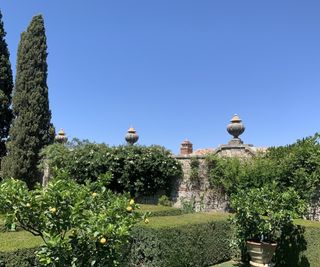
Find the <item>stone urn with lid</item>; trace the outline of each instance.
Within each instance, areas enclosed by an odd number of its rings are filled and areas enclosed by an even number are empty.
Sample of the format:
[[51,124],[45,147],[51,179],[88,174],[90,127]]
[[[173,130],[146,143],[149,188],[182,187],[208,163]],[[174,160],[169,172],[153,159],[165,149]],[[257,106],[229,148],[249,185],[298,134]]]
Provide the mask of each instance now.
[[132,145],[138,141],[139,137],[139,136],[136,132],[136,130],[132,127],[130,127],[127,132],[126,137],[125,135],[125,139],[129,145]]
[[68,139],[63,129],[60,129],[60,130],[56,136],[55,137],[55,141],[58,143],[65,144],[68,140]]
[[228,124],[227,129],[228,133],[233,136],[233,139],[229,141],[229,144],[238,145],[243,144],[243,141],[238,137],[245,131],[245,127],[240,118],[236,113],[232,118],[230,122],[230,124]]

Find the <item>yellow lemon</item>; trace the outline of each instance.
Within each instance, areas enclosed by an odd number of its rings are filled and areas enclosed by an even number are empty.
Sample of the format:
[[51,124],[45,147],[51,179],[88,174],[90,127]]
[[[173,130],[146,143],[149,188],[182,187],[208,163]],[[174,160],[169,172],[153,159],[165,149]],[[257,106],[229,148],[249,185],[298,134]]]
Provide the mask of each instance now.
[[30,208],[32,206],[30,205],[32,204],[28,203],[27,202],[26,207]]
[[135,204],[135,203],[134,199],[131,199],[129,203],[131,205]]
[[54,214],[55,213],[57,212],[57,209],[53,207],[54,208],[50,208],[50,212]]
[[146,218],[144,221],[145,224],[148,224],[149,223],[149,219]]
[[130,206],[129,206],[125,209],[129,212],[132,212],[133,208]]
[[92,194],[93,197],[96,197],[97,195],[96,191],[95,193],[94,191]]
[[105,239],[104,237],[100,239],[100,243],[103,244],[105,244],[107,242],[106,237]]

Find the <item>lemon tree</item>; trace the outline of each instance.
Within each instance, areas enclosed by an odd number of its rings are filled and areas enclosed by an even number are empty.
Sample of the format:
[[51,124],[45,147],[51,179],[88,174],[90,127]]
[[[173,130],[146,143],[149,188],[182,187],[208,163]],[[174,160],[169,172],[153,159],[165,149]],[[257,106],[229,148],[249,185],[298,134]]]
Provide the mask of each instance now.
[[148,220],[135,211],[138,207],[133,200],[124,195],[117,195],[107,189],[106,185],[110,179],[110,175],[105,175],[95,182],[80,185],[67,177],[64,173],[60,173],[57,178],[50,182],[46,188],[37,188],[30,191],[25,183],[19,180],[12,179],[6,180],[0,184],[0,204],[2,211],[6,213],[7,225],[14,225],[18,223],[20,227],[43,239],[44,244],[37,252],[40,266],[118,266],[123,246],[128,240],[130,236],[130,231],[134,224],[143,219]]

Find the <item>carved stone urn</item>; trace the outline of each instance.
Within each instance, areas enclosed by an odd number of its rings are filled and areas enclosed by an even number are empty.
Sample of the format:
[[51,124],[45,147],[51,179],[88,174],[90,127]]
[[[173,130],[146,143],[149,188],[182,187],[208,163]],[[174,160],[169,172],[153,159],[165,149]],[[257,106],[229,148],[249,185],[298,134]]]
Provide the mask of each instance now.
[[58,143],[65,144],[68,140],[68,139],[63,129],[60,129],[60,130],[56,136],[55,137],[55,141]]
[[229,144],[232,145],[238,145],[243,144],[243,141],[238,137],[245,131],[245,127],[240,118],[236,113],[232,118],[230,122],[230,124],[228,124],[227,129],[228,133],[233,136],[233,139],[229,141]]
[[137,134],[135,129],[132,127],[131,126],[128,130],[127,135],[126,133],[125,140],[126,140],[128,144],[132,145],[137,142],[139,138],[138,134]]

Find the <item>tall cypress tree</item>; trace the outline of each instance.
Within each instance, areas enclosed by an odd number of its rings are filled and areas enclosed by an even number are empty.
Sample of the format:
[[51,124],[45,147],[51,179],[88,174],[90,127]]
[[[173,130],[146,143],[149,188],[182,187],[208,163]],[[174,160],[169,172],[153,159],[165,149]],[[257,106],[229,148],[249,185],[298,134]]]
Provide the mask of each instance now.
[[33,18],[26,31],[21,34],[21,38],[18,50],[16,78],[13,99],[13,109],[14,119],[9,134],[9,141],[7,145],[8,154],[2,161],[2,172],[5,177],[12,177],[26,181],[30,188],[39,180],[40,174],[37,169],[39,158],[39,152],[45,146],[53,142],[54,138],[54,129],[51,123],[51,113],[49,106],[47,80],[47,48],[44,22],[42,16],[38,15]]
[[10,109],[11,101],[11,96],[13,88],[13,80],[8,48],[5,39],[6,33],[4,27],[2,19],[2,14],[0,10],[0,160],[6,153],[6,148],[5,143],[8,136],[10,126],[12,118],[12,110]]

